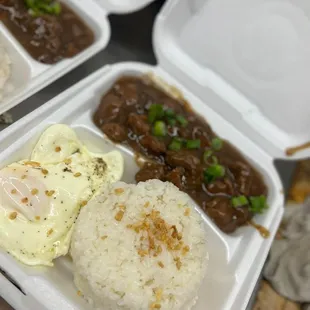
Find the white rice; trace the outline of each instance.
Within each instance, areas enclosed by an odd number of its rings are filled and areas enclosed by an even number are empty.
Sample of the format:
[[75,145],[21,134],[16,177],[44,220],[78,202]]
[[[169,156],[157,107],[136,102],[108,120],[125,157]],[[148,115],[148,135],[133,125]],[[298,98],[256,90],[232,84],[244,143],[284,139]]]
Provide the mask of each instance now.
[[[208,258],[206,243],[206,236],[200,215],[196,212],[189,196],[170,183],[157,180],[152,180],[134,185],[118,182],[108,186],[82,210],[76,224],[71,245],[71,253],[74,265],[74,280],[77,287],[91,305],[96,309],[112,310],[123,309],[137,310],[160,309],[191,309],[197,299],[197,291],[205,275]],[[164,231],[168,232],[166,235],[171,242],[177,242],[168,250],[167,244],[155,236],[161,236]],[[142,223],[145,218],[144,223],[149,223],[149,231],[137,229],[137,225]],[[165,223],[161,226],[166,228],[157,230],[158,223]],[[117,216],[124,212],[122,218]],[[172,235],[173,230],[178,236]],[[177,232],[172,226],[176,226]]]
[[1,101],[6,93],[7,92],[9,91],[10,86],[8,82],[9,79],[11,75],[11,61],[9,57],[4,48],[0,46],[0,101]]

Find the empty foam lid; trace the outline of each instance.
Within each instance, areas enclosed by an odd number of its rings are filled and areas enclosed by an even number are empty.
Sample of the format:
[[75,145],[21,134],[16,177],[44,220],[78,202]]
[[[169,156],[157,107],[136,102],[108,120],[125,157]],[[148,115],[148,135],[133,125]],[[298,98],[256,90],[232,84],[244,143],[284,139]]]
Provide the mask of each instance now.
[[160,66],[180,81],[215,110],[219,112],[237,128],[258,144],[275,158],[302,158],[310,155],[310,148],[302,150],[291,157],[287,157],[286,152],[287,148],[303,144],[310,140],[310,0],[303,0],[168,0],[157,18],[154,30],[154,46]]

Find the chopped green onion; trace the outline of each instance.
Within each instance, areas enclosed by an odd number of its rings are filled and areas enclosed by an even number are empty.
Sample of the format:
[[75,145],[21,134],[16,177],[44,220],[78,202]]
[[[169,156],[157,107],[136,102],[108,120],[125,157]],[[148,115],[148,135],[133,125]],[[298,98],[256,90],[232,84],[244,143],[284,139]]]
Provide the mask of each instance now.
[[207,163],[209,158],[212,156],[212,150],[206,150],[203,155],[203,159],[205,163]]
[[213,164],[204,170],[204,178],[207,183],[213,182],[215,179],[223,177],[225,174],[225,168],[221,165],[217,164]]
[[174,119],[168,119],[168,124],[173,127],[174,126],[176,125],[176,120]]
[[248,198],[250,199],[250,205],[249,210],[254,213],[263,213],[266,209],[270,208],[269,207],[267,203],[267,199],[266,196],[262,195],[260,196],[256,196]]
[[36,6],[36,4],[37,0],[24,0],[25,4],[28,8],[35,8]]
[[185,117],[181,115],[177,115],[176,118],[176,120],[180,123],[182,127],[186,127],[188,123],[188,122]]
[[29,14],[34,17],[36,17],[42,15],[43,13],[36,9],[29,9]]
[[223,144],[223,141],[219,138],[213,138],[211,142],[211,147],[212,145],[213,150],[218,151],[222,148]]
[[196,149],[200,148],[201,141],[198,139],[194,139],[196,140],[187,140],[186,143],[186,148],[189,149]]
[[153,127],[153,133],[155,136],[159,136],[163,137],[166,136],[167,131],[166,126],[166,124],[162,121],[156,121]]
[[212,160],[213,165],[214,164],[218,164],[218,158],[216,156],[212,156],[211,158]]
[[170,143],[168,147],[169,149],[170,150],[177,151],[181,149],[182,147],[182,140],[178,138],[174,138],[171,143]]
[[180,137],[174,137],[173,139],[178,141],[182,143],[185,143],[186,141],[186,140]]
[[59,15],[61,12],[61,5],[58,1],[50,0],[23,0],[30,11],[30,14],[37,16],[41,14],[46,14]]
[[164,114],[163,106],[159,104],[152,104],[149,109],[148,114],[148,120],[151,124],[152,123],[157,120],[159,120],[163,118]]
[[61,7],[60,3],[56,2],[50,7],[52,7],[53,13],[51,14],[59,15],[61,12]]
[[248,200],[246,196],[242,195],[242,196],[233,197],[231,201],[234,208],[235,206],[236,208],[244,206],[248,204]]
[[216,165],[217,163],[218,165],[218,158],[216,156],[212,155],[213,153],[213,151],[211,150],[206,150],[203,155],[204,164],[205,163],[210,164],[210,160],[211,158],[211,163]]
[[165,109],[164,115],[165,113],[165,117],[170,118],[174,118],[175,117],[175,113],[174,110],[173,110],[169,108],[166,110]]

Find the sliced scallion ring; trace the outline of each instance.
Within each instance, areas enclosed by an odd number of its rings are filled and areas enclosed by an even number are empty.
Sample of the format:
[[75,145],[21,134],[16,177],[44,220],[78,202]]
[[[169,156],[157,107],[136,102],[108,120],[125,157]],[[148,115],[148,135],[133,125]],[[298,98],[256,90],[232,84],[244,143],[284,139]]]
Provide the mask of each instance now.
[[188,123],[188,122],[185,117],[181,115],[177,115],[176,118],[176,119],[180,124],[182,127],[186,127]]
[[211,151],[213,150],[206,150],[203,155],[203,159],[205,163],[208,163],[209,158],[211,157],[213,152]]
[[205,182],[210,183],[219,178],[223,177],[225,174],[225,167],[221,165],[217,164],[213,164],[204,170],[204,178]]
[[199,149],[201,144],[201,141],[198,139],[194,139],[196,140],[187,140],[186,143],[186,148],[189,149]]
[[254,196],[250,197],[249,196],[250,204],[249,210],[254,213],[263,213],[266,209],[270,208],[269,207],[267,203],[267,199],[266,196],[262,195],[258,196]]
[[211,142],[212,149],[216,151],[218,151],[222,148],[223,144],[223,142],[220,138],[216,137],[218,138],[213,138]]
[[167,131],[166,124],[162,121],[156,121],[153,126],[153,133],[155,136],[162,137],[166,136]]
[[164,110],[162,105],[158,104],[152,104],[149,109],[148,114],[148,121],[151,123],[155,122],[154,121],[162,119],[164,115]]
[[233,207],[237,208],[240,207],[247,205],[249,202],[246,196],[242,195],[241,196],[237,196],[232,198],[231,200]]
[[182,147],[182,141],[180,139],[176,138],[174,138],[171,143],[170,143],[168,147],[170,149],[168,150],[179,151]]

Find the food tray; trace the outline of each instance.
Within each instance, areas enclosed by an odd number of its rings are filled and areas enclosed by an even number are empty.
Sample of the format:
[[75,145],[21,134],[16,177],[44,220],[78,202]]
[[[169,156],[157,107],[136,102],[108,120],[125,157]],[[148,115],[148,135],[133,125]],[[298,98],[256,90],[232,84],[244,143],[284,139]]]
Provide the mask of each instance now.
[[[92,122],[92,115],[100,102],[101,96],[108,90],[118,77],[125,75],[139,75],[149,73],[182,90],[184,97],[191,103],[195,110],[206,118],[217,134],[230,141],[235,145],[243,145],[244,154],[249,160],[263,175],[270,191],[269,198],[270,208],[266,214],[256,217],[255,221],[270,230],[271,236],[267,239],[263,239],[257,231],[250,227],[244,227],[231,235],[227,235],[220,231],[206,215],[202,214],[207,232],[210,257],[207,274],[201,287],[200,297],[194,309],[199,310],[231,309],[239,310],[245,308],[264,262],[281,218],[283,201],[282,186],[273,164],[272,157],[260,149],[248,138],[208,106],[208,102],[203,102],[176,80],[159,67],[153,67],[137,63],[123,63],[115,65],[104,67],[37,110],[28,115],[2,132],[0,136],[0,159],[1,167],[9,163],[29,156],[38,138],[45,128],[54,123],[63,123],[72,126],[82,141],[93,152],[106,152],[116,148],[122,152],[125,158],[125,171],[123,180],[127,182],[133,182],[135,173],[137,169],[133,153],[121,146],[113,144],[105,139],[102,133]],[[73,280],[71,263],[69,257],[63,257],[56,260],[53,268],[32,268],[24,266],[18,262],[8,254],[1,252],[0,257],[0,267],[18,284],[25,295],[10,284],[0,286],[0,294],[10,302],[16,309],[89,309],[82,298],[78,296]],[[17,297],[12,300],[11,294]]]
[[[42,131],[50,124],[59,122],[71,125],[85,144],[93,151],[107,151],[116,148],[123,152],[126,162],[126,168],[123,180],[128,182],[133,181],[136,168],[133,155],[130,151],[106,141],[101,131],[92,124],[91,116],[100,102],[100,98],[119,77],[126,74],[138,75],[151,72],[157,77],[179,89],[197,112],[205,117],[218,135],[228,140],[241,149],[243,153],[263,175],[269,189],[269,210],[263,215],[255,217],[255,221],[270,230],[270,238],[264,239],[251,227],[243,227],[229,237],[223,233],[204,215],[210,253],[209,266],[195,310],[243,310],[246,306],[260,273],[283,213],[283,192],[281,182],[273,164],[274,158],[286,158],[285,151],[287,147],[296,145],[310,139],[308,127],[309,102],[310,98],[309,87],[297,81],[305,80],[305,69],[310,58],[302,38],[307,34],[303,12],[310,13],[308,1],[284,1],[238,0],[233,6],[230,0],[167,0],[156,20],[153,39],[155,52],[159,63],[156,68],[137,63],[123,63],[103,68],[42,107],[27,116],[0,134],[0,164],[4,165],[28,155]],[[77,294],[72,281],[71,263],[68,258],[57,259],[54,268],[29,268],[21,265],[4,252],[0,257],[0,267],[11,276],[26,294],[20,293],[15,287],[11,287],[18,297],[12,302],[28,304],[30,309],[87,309],[87,306]],[[260,48],[249,52],[252,37],[258,40]],[[301,158],[310,155],[309,149],[296,154],[294,158]],[[0,287],[1,293],[8,298],[9,285],[4,288]],[[299,93],[298,110],[291,103],[296,101],[295,93]],[[291,67],[292,58],[304,65]],[[283,44],[285,38],[298,44]],[[287,28],[297,30],[285,35]],[[277,32],[266,31],[266,25],[272,29]],[[244,33],[244,29],[251,29],[250,33]],[[292,115],[289,122],[282,121]]]
[[14,90],[8,94],[0,103],[0,114],[12,108],[24,100],[75,68],[93,56],[105,47],[108,43],[111,35],[110,26],[107,16],[110,12],[121,13],[129,12],[141,8],[151,2],[150,0],[128,0],[124,1],[118,0],[110,0],[106,1],[100,0],[62,0],[80,16],[93,31],[95,35],[95,41],[91,46],[72,58],[68,58],[53,65],[45,65],[33,59],[6,27],[0,21],[0,46],[4,47],[10,56],[12,63],[11,67],[12,73],[9,84],[13,86]]

